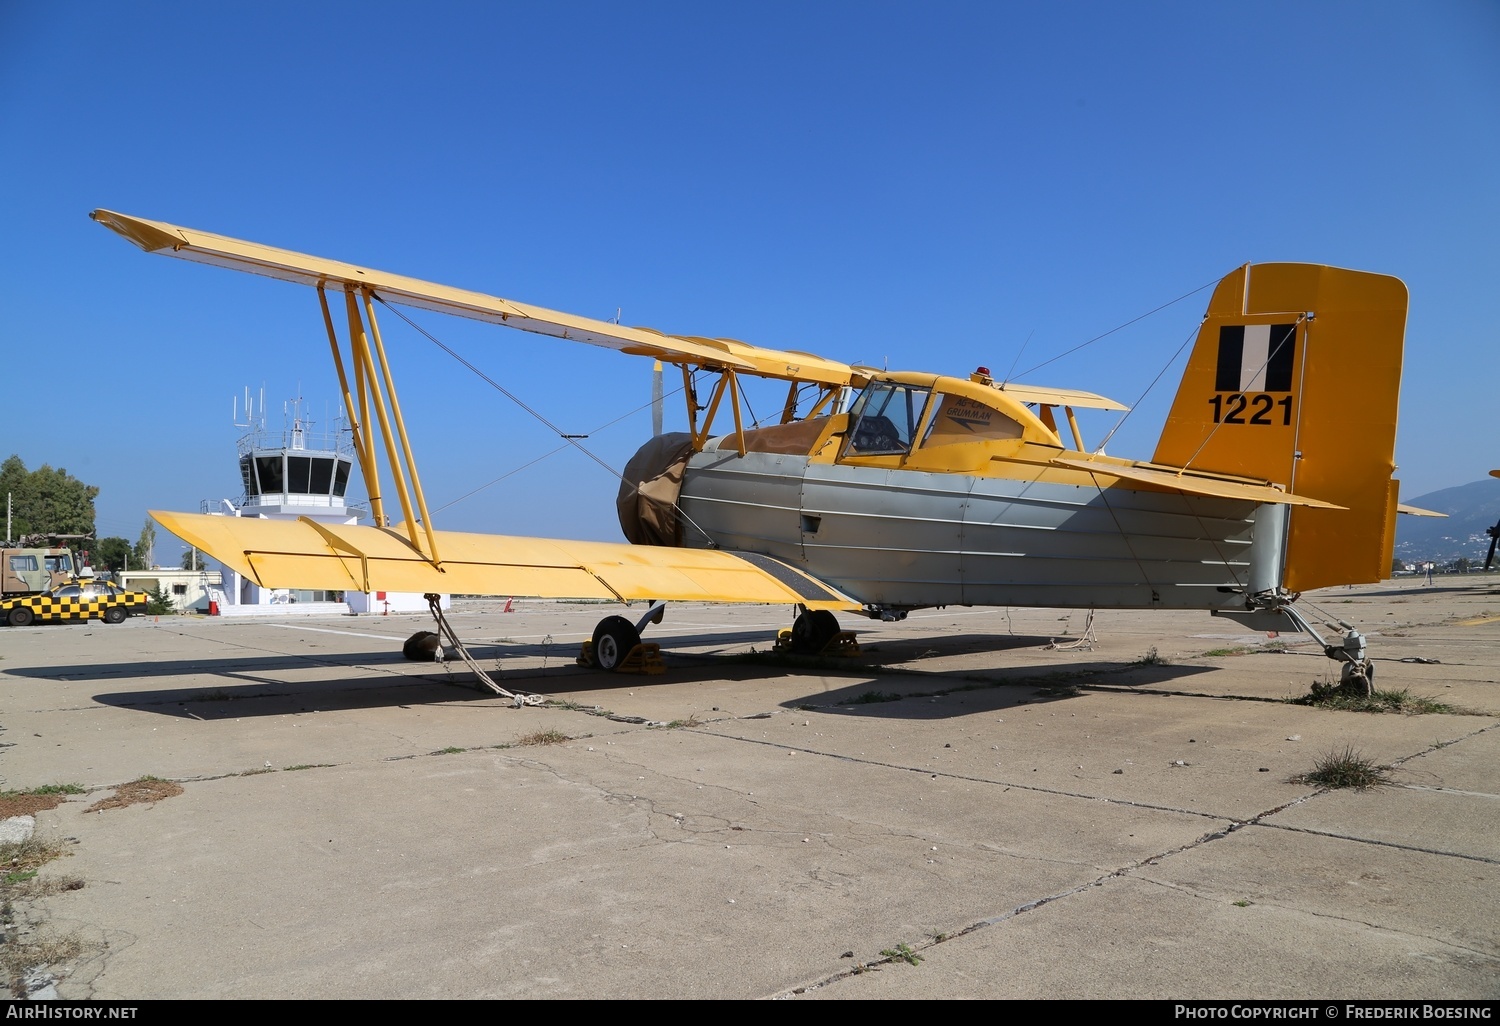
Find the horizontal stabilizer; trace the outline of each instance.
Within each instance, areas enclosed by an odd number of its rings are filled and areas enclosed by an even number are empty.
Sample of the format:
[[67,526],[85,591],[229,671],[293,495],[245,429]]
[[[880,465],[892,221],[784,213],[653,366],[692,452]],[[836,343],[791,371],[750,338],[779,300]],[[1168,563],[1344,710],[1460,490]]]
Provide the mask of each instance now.
[[1397,513],[1421,517],[1446,518],[1450,515],[1441,512],[1425,509],[1404,504],[1398,504],[1397,509]]
[[1250,501],[1258,504],[1265,503],[1304,506],[1337,510],[1345,508],[1317,499],[1295,495],[1267,485],[1226,480],[1188,473],[1177,469],[1083,459],[1060,457],[1049,461],[1054,465],[1078,469],[1141,483],[1155,485],[1184,493]]
[[318,523],[305,518],[293,521],[151,511],[151,516],[164,528],[264,588],[524,596],[632,601],[648,600],[801,604],[814,609],[859,609],[859,604],[785,563],[764,556],[721,551],[436,531],[442,562],[437,568],[395,529]]

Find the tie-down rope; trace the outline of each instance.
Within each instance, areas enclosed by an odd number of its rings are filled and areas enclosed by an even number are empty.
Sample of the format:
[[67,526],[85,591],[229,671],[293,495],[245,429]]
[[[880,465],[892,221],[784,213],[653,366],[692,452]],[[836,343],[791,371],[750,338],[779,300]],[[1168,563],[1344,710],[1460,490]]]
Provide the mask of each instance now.
[[535,706],[543,705],[546,700],[544,696],[537,694],[517,694],[506,689],[496,682],[479,664],[471,655],[448,623],[442,611],[439,594],[427,593],[425,597],[442,635],[446,637],[451,645],[459,654],[465,663],[485,686],[499,695],[512,699],[518,708],[528,705]]

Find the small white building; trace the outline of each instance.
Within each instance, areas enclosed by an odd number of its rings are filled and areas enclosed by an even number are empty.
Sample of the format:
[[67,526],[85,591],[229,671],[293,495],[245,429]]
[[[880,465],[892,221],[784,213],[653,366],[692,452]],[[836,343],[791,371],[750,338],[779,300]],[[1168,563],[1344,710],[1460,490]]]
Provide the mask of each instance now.
[[117,576],[121,587],[131,590],[151,592],[159,589],[170,598],[177,612],[209,613],[214,593],[221,590],[222,574],[219,570],[163,568],[157,567],[149,569],[120,571]]

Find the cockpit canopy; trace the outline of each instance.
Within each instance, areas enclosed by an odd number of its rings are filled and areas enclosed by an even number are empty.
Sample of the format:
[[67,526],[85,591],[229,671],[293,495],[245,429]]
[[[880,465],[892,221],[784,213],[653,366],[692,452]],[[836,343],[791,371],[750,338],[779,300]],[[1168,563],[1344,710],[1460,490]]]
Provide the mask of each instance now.
[[[1017,406],[997,393],[994,405],[944,386],[948,383],[939,378],[930,385],[886,380],[872,380],[858,396],[850,409],[851,428],[844,456],[907,454],[917,447],[928,448],[954,444],[1020,439],[1026,435],[1026,427],[1019,418],[997,407],[1003,403]],[[1035,417],[1018,405],[1016,413],[1035,422]]]

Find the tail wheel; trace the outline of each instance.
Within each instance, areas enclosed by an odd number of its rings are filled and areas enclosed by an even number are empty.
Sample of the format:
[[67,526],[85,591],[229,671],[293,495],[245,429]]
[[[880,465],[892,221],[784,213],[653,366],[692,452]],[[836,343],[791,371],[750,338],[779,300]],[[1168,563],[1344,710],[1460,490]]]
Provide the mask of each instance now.
[[618,669],[634,648],[640,644],[640,637],[634,625],[622,616],[609,616],[599,622],[593,636],[593,656],[595,665],[604,670],[612,672]]
[[827,610],[803,611],[795,620],[792,629],[791,649],[797,654],[814,655],[821,653],[834,638],[838,636],[840,630],[838,622],[833,613]]
[[30,625],[34,619],[34,614],[29,608],[23,607],[16,607],[11,609],[7,617],[9,624],[12,626],[22,627]]
[[1360,697],[1368,697],[1374,694],[1373,681],[1375,670],[1371,661],[1367,659],[1360,663],[1345,663],[1340,674],[1340,688],[1347,694]]
[[107,624],[117,624],[123,622],[127,616],[125,609],[121,607],[112,607],[105,610],[102,616],[103,621]]

